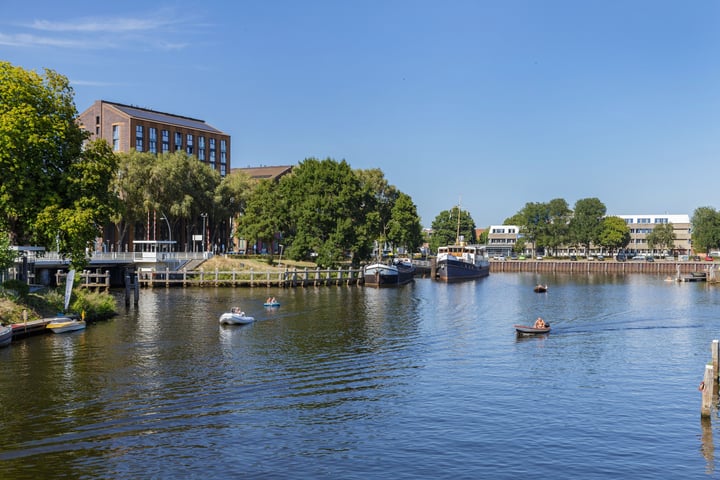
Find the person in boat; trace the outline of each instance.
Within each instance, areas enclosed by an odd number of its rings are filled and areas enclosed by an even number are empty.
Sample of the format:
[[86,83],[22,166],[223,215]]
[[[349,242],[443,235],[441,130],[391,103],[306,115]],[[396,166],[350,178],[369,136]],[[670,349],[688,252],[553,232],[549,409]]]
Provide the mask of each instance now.
[[547,327],[547,323],[540,317],[538,317],[534,324],[534,328],[545,328]]
[[232,307],[231,309],[231,313],[241,313],[241,311],[240,307]]

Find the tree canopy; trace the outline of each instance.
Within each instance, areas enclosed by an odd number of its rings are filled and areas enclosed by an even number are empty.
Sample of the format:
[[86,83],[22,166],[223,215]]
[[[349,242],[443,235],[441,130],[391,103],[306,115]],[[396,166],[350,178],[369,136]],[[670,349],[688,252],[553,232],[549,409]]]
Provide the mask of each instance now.
[[707,253],[712,249],[720,248],[720,213],[710,206],[696,208],[692,216],[691,221],[693,226],[691,236],[693,248],[696,252],[703,252]]
[[88,136],[75,121],[77,113],[74,103],[74,93],[67,78],[49,69],[42,74],[16,67],[7,62],[0,62],[0,172],[0,221],[18,244],[40,244],[69,257],[76,268],[82,268],[86,263],[86,253],[117,206],[116,198],[110,186],[116,167],[116,159],[105,142],[85,143]]
[[626,248],[630,241],[630,231],[626,223],[622,218],[614,216],[604,217],[602,222],[600,232],[597,240],[599,245],[610,250],[611,252],[621,248]]
[[473,244],[477,242],[475,227],[475,223],[468,211],[462,210],[458,205],[451,209],[440,212],[435,218],[432,223],[432,236],[430,240],[430,249],[435,252],[441,246],[455,243],[459,241],[465,241],[466,243]]
[[575,204],[573,215],[569,223],[569,236],[571,240],[582,246],[587,250],[592,243],[600,244],[599,238],[603,223],[602,222],[606,212],[606,207],[598,198],[586,198],[578,200]]
[[646,235],[646,241],[650,250],[659,249],[671,251],[674,247],[675,237],[674,228],[672,223],[666,223],[654,227],[653,231]]
[[276,183],[272,181],[262,181],[249,193],[245,212],[238,222],[237,235],[251,242],[258,240],[264,243],[282,242],[287,257],[296,260],[312,258],[321,266],[330,266],[349,259],[355,265],[369,258],[376,242],[390,242],[414,251],[421,241],[421,229],[415,206],[409,197],[388,183],[380,169],[364,170],[352,170],[347,162],[330,159],[307,158]]

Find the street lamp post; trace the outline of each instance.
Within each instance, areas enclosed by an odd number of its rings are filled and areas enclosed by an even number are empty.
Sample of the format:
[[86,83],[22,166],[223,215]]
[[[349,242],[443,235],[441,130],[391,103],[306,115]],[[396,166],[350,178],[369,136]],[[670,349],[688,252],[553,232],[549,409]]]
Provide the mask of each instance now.
[[164,219],[166,223],[168,228],[169,238],[170,245],[169,246],[171,252],[172,250],[172,234],[170,225],[168,220],[165,214],[163,214],[162,217],[162,219]]
[[203,223],[202,242],[202,251],[205,252],[206,250],[205,240],[206,230],[205,224],[206,224],[207,213],[202,213],[201,216],[203,219]]
[[280,248],[280,254],[278,264],[279,267],[281,264],[282,256],[284,249],[284,245],[280,244],[278,245]]

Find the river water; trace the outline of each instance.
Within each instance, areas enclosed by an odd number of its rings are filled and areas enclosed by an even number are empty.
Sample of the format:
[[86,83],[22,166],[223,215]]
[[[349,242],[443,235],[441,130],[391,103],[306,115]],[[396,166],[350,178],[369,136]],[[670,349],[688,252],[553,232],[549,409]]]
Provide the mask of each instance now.
[[[89,325],[86,331],[26,338],[0,350],[0,479],[44,478],[293,478],[601,479],[720,478],[720,466],[715,463],[715,443],[720,441],[720,420],[714,412],[710,422],[701,422],[698,386],[710,357],[710,343],[719,336],[720,289],[703,283],[674,283],[652,275],[587,275],[511,273],[459,284],[443,284],[424,279],[394,290],[350,286],[285,289],[211,288],[142,290],[139,307],[131,307],[112,320]],[[549,336],[519,338],[511,325],[530,322],[542,315],[553,327]],[[236,303],[258,320],[248,326],[220,326],[218,316]],[[265,309],[261,303],[272,294],[282,303],[278,309]],[[537,282],[550,284],[546,294],[532,292]]]

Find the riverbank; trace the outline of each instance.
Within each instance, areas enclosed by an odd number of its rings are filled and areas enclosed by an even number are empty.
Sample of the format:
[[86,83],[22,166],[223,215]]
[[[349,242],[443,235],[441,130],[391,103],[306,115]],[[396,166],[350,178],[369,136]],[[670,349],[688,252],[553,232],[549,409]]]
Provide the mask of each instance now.
[[[0,323],[5,324],[21,323],[25,321],[33,321],[54,316],[63,310],[64,294],[53,288],[20,296],[7,292],[0,296]],[[91,321],[104,320],[116,315],[117,309],[115,298],[107,292],[94,292],[75,288],[73,292],[69,311],[76,312],[84,311],[86,320]]]
[[579,273],[583,274],[590,273],[627,274],[636,273],[655,274],[676,277],[684,275],[689,275],[696,272],[707,272],[709,282],[713,273],[717,272],[718,265],[713,262],[682,262],[672,261],[638,262],[629,261],[625,262],[609,261],[580,261],[558,260],[519,260],[517,261],[491,261],[490,273],[511,272],[565,273]]

